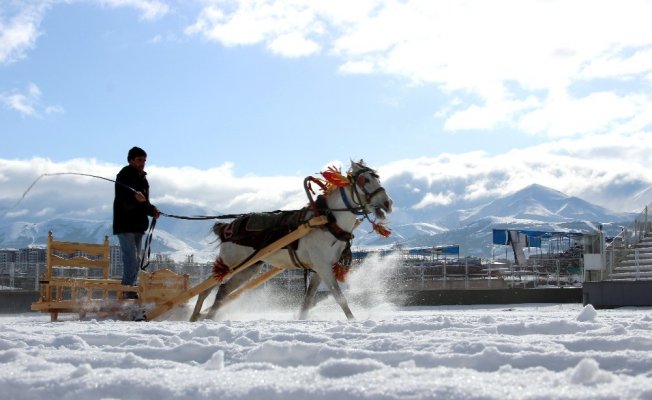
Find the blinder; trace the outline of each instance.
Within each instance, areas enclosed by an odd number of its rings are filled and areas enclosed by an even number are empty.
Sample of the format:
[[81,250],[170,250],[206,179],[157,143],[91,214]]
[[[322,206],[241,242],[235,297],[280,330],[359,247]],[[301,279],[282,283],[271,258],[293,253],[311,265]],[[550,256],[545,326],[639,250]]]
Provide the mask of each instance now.
[[362,206],[365,206],[370,203],[373,197],[380,193],[386,193],[385,189],[381,186],[372,192],[371,193],[366,189],[366,185],[371,181],[363,174],[370,173],[372,177],[378,179],[379,175],[372,169],[367,167],[363,167],[358,171],[351,177],[351,181],[355,182],[354,189],[354,193],[357,194],[358,200],[360,200],[360,195],[357,192],[357,188],[361,189],[365,196],[365,201],[364,205],[361,201],[356,202]]

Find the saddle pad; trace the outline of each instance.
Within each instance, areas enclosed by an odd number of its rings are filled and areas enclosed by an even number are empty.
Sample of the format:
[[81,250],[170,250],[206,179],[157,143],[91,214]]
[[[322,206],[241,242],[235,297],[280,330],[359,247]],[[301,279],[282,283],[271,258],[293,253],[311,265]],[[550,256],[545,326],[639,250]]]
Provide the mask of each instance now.
[[[214,233],[219,237],[222,242],[232,242],[237,244],[259,249],[281,238],[297,228],[304,220],[306,209],[292,211],[280,211],[260,213],[251,213],[236,219],[229,223],[216,223],[213,228]],[[296,242],[291,245],[296,248]]]
[[247,218],[245,232],[258,232],[273,228],[282,225],[283,214],[274,212],[269,212],[265,213],[254,213],[247,215],[246,220]]

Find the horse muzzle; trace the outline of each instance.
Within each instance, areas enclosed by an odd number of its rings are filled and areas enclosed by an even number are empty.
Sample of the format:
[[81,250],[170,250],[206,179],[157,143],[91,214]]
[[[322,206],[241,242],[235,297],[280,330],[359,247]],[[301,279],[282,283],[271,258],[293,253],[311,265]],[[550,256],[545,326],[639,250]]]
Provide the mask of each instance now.
[[375,206],[374,207],[374,215],[379,219],[385,219],[387,214],[391,213],[393,208],[393,203],[392,199],[387,196],[387,199],[379,205]]

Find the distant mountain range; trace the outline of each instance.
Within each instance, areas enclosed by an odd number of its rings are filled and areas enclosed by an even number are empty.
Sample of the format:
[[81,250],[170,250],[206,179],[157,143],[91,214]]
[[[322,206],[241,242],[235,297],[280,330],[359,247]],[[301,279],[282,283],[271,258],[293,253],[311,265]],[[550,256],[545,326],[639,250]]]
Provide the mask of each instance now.
[[[628,225],[634,218],[636,214],[613,212],[576,197],[572,197],[538,184],[533,184],[517,192],[471,208],[445,212],[437,216],[433,215],[427,222],[412,222],[390,226],[393,230],[392,241],[406,247],[430,246],[456,244],[460,246],[460,252],[462,256],[490,257],[492,253],[492,229],[524,229],[557,232],[589,232],[599,230],[600,224],[607,235],[614,235],[620,232],[622,226]],[[382,246],[382,241],[368,233],[358,237],[360,246]]]
[[[467,208],[457,208],[454,204],[443,207],[432,207],[426,210],[403,207],[395,196],[396,213],[390,214],[390,228],[393,232],[390,238],[383,238],[372,232],[370,226],[366,222],[355,232],[354,247],[387,247],[398,245],[408,247],[459,244],[461,256],[491,257],[492,251],[492,229],[499,228],[584,232],[597,230],[599,225],[609,234],[617,234],[621,227],[632,222],[635,214],[613,212],[576,197],[569,196],[541,185],[533,184],[515,193],[494,199],[484,204],[475,204]],[[111,219],[89,220],[55,218],[39,221],[3,223],[0,227],[0,248],[21,248],[33,245],[46,245],[48,231],[52,231],[56,239],[61,240],[100,243],[107,234],[113,244],[117,242],[111,232]],[[211,231],[213,220],[193,221],[161,217],[155,230],[152,251],[169,255],[176,260],[183,260],[192,253],[195,261],[210,261],[215,256],[217,243]],[[205,215],[206,211],[195,207],[165,205],[166,212],[176,215]],[[395,216],[398,221],[391,223]]]

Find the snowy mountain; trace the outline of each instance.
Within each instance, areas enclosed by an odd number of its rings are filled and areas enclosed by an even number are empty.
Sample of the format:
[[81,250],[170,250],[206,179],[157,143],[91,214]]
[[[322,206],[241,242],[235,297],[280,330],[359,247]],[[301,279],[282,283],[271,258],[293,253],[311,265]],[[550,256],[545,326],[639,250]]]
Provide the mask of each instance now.
[[56,239],[71,241],[88,242],[94,242],[99,243],[103,241],[105,235],[111,235],[111,221],[86,220],[57,218],[40,222],[16,222],[9,225],[0,225],[0,247],[5,248],[20,248],[37,245],[45,245],[47,242],[48,232],[52,231]]
[[[492,253],[491,236],[493,228],[532,229],[550,231],[589,231],[597,229],[599,223],[608,231],[618,232],[621,226],[633,220],[634,215],[625,213],[615,213],[576,197],[572,197],[546,187],[534,184],[514,193],[480,205],[443,212],[443,208],[413,211],[409,206],[403,206],[394,198],[398,212],[389,216],[393,236],[383,238],[371,231],[369,224],[365,222],[355,233],[354,246],[361,247],[402,245],[407,246],[427,246],[451,244],[460,244],[461,255],[488,256]],[[56,218],[38,221],[4,223],[0,225],[0,248],[17,248],[46,244],[48,231],[52,231],[56,239],[61,240],[100,243],[107,234],[112,244],[118,244],[112,233],[111,217],[97,220],[87,219]],[[176,260],[184,260],[187,255],[193,254],[196,261],[210,261],[216,252],[215,238],[211,231],[214,220],[189,220],[165,217],[158,219],[152,244],[152,252],[168,254]],[[189,205],[167,205],[163,208],[168,214],[184,216],[203,215],[216,215],[207,210]],[[403,214],[400,219],[410,222],[392,224],[391,221],[397,213]]]
[[534,184],[524,188],[509,196],[499,198],[485,205],[469,210],[459,210],[445,217],[444,221],[446,226],[457,226],[467,224],[471,222],[491,217],[504,218],[508,220],[534,221],[541,222],[565,222],[581,220],[592,221],[609,221],[626,219],[629,215],[615,213],[576,197],[571,197],[557,191],[538,184]]

